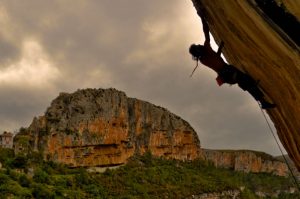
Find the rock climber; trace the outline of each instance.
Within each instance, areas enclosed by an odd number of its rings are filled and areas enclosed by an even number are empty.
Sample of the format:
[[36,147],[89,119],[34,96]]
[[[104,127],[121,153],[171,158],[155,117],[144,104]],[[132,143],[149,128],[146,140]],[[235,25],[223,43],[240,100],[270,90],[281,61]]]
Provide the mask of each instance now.
[[257,83],[252,77],[244,73],[235,67],[231,65],[229,65],[222,59],[221,54],[222,49],[224,45],[223,41],[221,43],[217,52],[216,52],[211,48],[210,44],[209,27],[207,23],[202,14],[199,11],[198,13],[201,18],[203,26],[203,31],[205,36],[205,40],[204,45],[200,45],[192,44],[189,49],[190,54],[194,57],[192,58],[197,61],[197,65],[194,70],[195,71],[198,66],[199,59],[201,63],[214,70],[218,75],[216,79],[220,87],[223,83],[227,83],[232,85],[237,83],[239,87],[248,92],[255,98],[255,100],[259,101],[262,109],[268,109],[276,107],[276,105],[268,102],[265,100],[263,92],[258,88]]

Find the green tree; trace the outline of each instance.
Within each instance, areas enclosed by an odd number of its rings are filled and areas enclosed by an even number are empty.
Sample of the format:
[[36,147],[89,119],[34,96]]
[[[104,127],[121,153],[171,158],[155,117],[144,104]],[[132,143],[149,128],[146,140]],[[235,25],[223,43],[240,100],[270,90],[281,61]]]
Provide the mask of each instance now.
[[19,184],[24,187],[30,187],[31,183],[31,180],[29,179],[28,178],[26,175],[21,175],[19,178]]
[[33,180],[36,182],[41,183],[49,183],[49,175],[44,171],[39,168],[34,172]]
[[0,162],[3,166],[4,167],[10,167],[12,160],[13,162],[14,155],[14,151],[11,149],[5,148],[1,148],[0,146]]
[[80,168],[79,171],[79,173],[75,175],[75,180],[78,186],[83,187],[81,186],[88,185],[91,181],[89,174],[87,172],[84,168]]
[[0,173],[0,184],[5,184],[10,180],[9,176],[8,176],[4,174]]
[[27,162],[28,164],[27,158],[26,156],[22,154],[18,154],[11,163],[13,168],[18,168],[23,169],[27,167]]
[[40,184],[34,184],[32,187],[32,196],[33,194],[34,198],[39,199],[54,199],[55,197],[55,192],[53,192],[48,188],[44,185]]
[[17,182],[10,180],[3,184],[0,184],[0,197],[1,199],[11,198],[32,198],[30,190],[27,189],[20,186]]

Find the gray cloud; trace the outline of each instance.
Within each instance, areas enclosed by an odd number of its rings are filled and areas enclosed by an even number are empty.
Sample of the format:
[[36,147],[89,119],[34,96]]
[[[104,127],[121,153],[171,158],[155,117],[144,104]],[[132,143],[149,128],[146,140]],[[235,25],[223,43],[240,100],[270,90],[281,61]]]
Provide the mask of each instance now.
[[20,50],[19,49],[15,44],[10,42],[6,40],[5,39],[5,38],[0,36],[0,70],[2,67],[2,69],[6,67],[6,66],[10,64],[15,60],[19,59],[20,54]]
[[[188,77],[195,65],[187,51],[190,44],[203,42],[200,21],[193,7],[191,2],[178,0],[170,1],[163,1],[155,0],[151,1],[131,0],[117,1],[103,0],[99,1],[61,0],[46,1],[34,0],[23,1],[9,0],[3,0],[0,4],[0,8],[5,11],[6,16],[0,16],[0,23],[5,25],[5,31],[0,32],[0,72],[6,74],[8,67],[15,71],[16,65],[20,68],[28,67],[19,60],[30,59],[25,57],[24,46],[27,40],[36,42],[39,46],[37,51],[44,60],[39,61],[38,56],[31,58],[29,69],[45,74],[46,81],[40,83],[41,79],[34,79],[35,74],[28,77],[25,84],[16,77],[15,83],[0,79],[0,91],[2,95],[0,102],[0,130],[12,130],[28,125],[34,116],[43,114],[53,98],[57,96],[59,92],[73,92],[79,88],[96,87],[104,88],[113,87],[126,92],[128,96],[142,99],[167,108],[191,123],[199,135],[203,147],[210,148],[225,148],[262,150],[274,154],[279,153],[269,135],[259,109],[252,97],[235,86],[225,86],[219,87],[215,84],[215,73],[204,67],[199,67],[192,79]],[[40,64],[33,67],[35,62]]]

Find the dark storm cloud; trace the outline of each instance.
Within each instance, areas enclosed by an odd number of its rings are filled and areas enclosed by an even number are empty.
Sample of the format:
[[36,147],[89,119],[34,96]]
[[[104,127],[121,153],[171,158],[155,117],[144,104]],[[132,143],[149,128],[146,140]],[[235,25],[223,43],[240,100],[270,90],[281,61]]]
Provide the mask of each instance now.
[[[94,87],[113,87],[125,91],[128,96],[142,99],[167,108],[191,123],[199,135],[203,147],[210,148],[226,148],[263,150],[274,154],[278,153],[271,139],[267,134],[264,122],[254,101],[248,94],[235,87],[224,86],[220,87],[216,85],[214,72],[200,66],[192,78],[188,77],[195,65],[187,51],[191,43],[202,43],[200,21],[196,14],[191,2],[179,0],[166,1],[156,0],[121,0],[117,1],[105,0],[82,1],[78,0],[55,0],[51,1],[31,0],[24,1],[10,0],[3,0],[0,6],[7,13],[6,20],[7,30],[2,35],[13,35],[13,38],[5,39],[0,36],[0,58],[1,68],[7,60],[14,64],[5,64],[13,68],[24,56],[24,42],[32,40],[41,46],[36,50],[44,57],[41,66],[37,67],[38,72],[43,64],[45,78],[51,76],[40,87],[36,87],[40,80],[33,75],[27,84],[2,82],[0,77],[0,91],[4,96],[0,101],[0,130],[15,129],[29,124],[33,116],[43,114],[52,99],[60,92],[73,92],[79,88]],[[19,68],[26,67],[19,63]]]

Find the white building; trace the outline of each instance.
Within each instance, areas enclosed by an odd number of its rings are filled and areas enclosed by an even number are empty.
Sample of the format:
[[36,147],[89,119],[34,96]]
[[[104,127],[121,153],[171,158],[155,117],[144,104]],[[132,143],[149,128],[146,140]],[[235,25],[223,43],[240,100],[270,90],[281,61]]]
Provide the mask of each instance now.
[[13,134],[9,132],[4,131],[3,134],[0,135],[0,146],[4,148],[13,148]]

